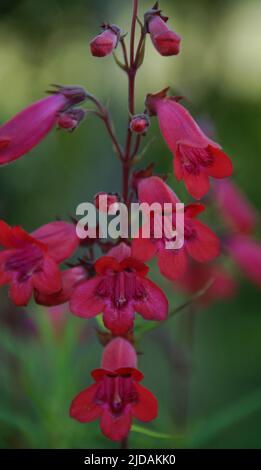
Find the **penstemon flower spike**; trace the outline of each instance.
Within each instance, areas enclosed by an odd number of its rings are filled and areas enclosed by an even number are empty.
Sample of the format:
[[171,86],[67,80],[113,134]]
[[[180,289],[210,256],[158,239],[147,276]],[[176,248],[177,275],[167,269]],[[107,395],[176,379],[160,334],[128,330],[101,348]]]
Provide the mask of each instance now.
[[[206,207],[197,201],[184,206],[178,196],[166,182],[167,177],[156,175],[154,162],[145,167],[134,168],[140,162],[155,138],[151,139],[142,150],[143,137],[150,131],[150,121],[153,116],[157,117],[162,135],[173,157],[173,172],[177,180],[184,180],[187,191],[194,199],[200,199],[209,192],[209,177],[220,179],[231,176],[233,164],[218,144],[209,138],[180,103],[181,96],[168,96],[169,87],[157,93],[147,95],[143,109],[136,108],[136,76],[144,60],[147,35],[158,52],[163,57],[179,55],[181,39],[169,26],[168,18],[162,14],[158,2],[144,14],[144,23],[139,19],[138,0],[133,1],[129,47],[121,28],[115,24],[103,23],[101,32],[90,41],[90,50],[93,57],[102,58],[111,56],[128,78],[128,98],[126,118],[126,139],[122,144],[116,133],[109,110],[97,97],[78,86],[63,86],[54,84],[48,92],[49,96],[31,105],[0,127],[0,165],[10,163],[35,148],[54,127],[72,132],[79,126],[90,112],[102,120],[121,166],[122,193],[99,191],[94,198],[94,205],[99,216],[110,215],[124,203],[128,210],[132,202],[152,206],[156,203],[157,209],[130,241],[127,235],[121,233],[115,239],[103,238],[100,233],[100,220],[93,225],[88,236],[82,240],[76,236],[78,224],[73,216],[70,223],[61,220],[44,225],[30,234],[20,227],[12,227],[0,220],[0,285],[8,285],[10,298],[18,306],[27,305],[32,296],[37,304],[48,306],[69,305],[72,315],[87,319],[95,317],[101,330],[97,334],[104,347],[101,368],[92,372],[93,384],[76,396],[70,407],[70,416],[84,424],[99,418],[102,433],[125,448],[134,417],[147,423],[157,417],[157,400],[151,392],[140,384],[144,376],[137,368],[137,353],[135,346],[145,334],[208,295],[214,297],[212,291],[230,281],[230,288],[223,295],[230,294],[234,287],[232,278],[216,264],[205,264],[219,257],[222,248],[256,285],[260,285],[261,247],[251,236],[256,225],[256,214],[236,189],[226,180],[215,183],[212,195],[229,227],[221,241],[206,224],[197,219]],[[195,276],[205,281],[192,290],[192,296],[168,314],[169,302],[162,289],[148,278],[148,268],[145,263],[153,258],[157,258],[159,273],[174,284],[190,288]],[[172,246],[178,235],[163,231],[158,237],[157,227],[167,220],[167,227],[177,228],[177,206],[183,206],[183,224],[184,234],[182,247]],[[137,312],[147,322],[137,328],[136,317]],[[84,109],[79,106],[86,100],[94,109]],[[71,263],[68,258],[78,250],[75,262]],[[143,227],[148,228],[148,237],[143,237]],[[166,204],[172,208],[166,214],[163,210]],[[118,58],[120,48],[123,59]],[[59,269],[63,262],[66,269]]]

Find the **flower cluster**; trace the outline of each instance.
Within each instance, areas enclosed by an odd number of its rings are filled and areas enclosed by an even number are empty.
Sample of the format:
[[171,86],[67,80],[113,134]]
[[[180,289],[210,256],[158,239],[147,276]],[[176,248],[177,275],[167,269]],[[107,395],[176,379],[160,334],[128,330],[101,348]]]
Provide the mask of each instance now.
[[[208,263],[219,257],[222,247],[253,281],[261,285],[261,246],[250,237],[256,223],[256,214],[227,178],[232,175],[232,163],[220,145],[206,135],[177,97],[168,94],[169,87],[157,93],[148,93],[145,99],[145,109],[135,113],[135,79],[144,57],[146,35],[150,37],[157,52],[163,56],[177,56],[180,51],[181,37],[169,27],[168,17],[163,16],[158,3],[145,13],[139,40],[135,49],[135,38],[138,19],[138,0],[134,0],[129,55],[127,49],[125,35],[119,26],[107,23],[102,25],[102,30],[90,43],[91,54],[101,59],[112,54],[116,62],[127,75],[129,83],[129,101],[126,147],[119,143],[107,108],[94,96],[80,87],[54,85],[49,96],[29,106],[0,127],[0,165],[8,164],[32,150],[54,127],[73,132],[85,118],[87,110],[78,106],[86,100],[96,107],[93,114],[103,121],[122,165],[122,194],[109,194],[106,206],[100,206],[98,197],[102,192],[95,196],[95,206],[101,213],[123,201],[127,206],[134,201],[152,205],[156,203],[161,207],[168,203],[173,208],[166,218],[171,228],[176,225],[176,205],[181,201],[163,176],[154,175],[153,164],[146,168],[135,168],[136,162],[141,160],[140,149],[143,139],[150,130],[150,120],[156,116],[164,140],[173,156],[173,174],[177,181],[183,180],[189,196],[195,199],[184,207],[184,245],[179,248],[166,248],[166,241],[171,242],[177,236],[165,233],[156,237],[155,227],[162,222],[162,212],[147,219],[149,238],[143,238],[140,231],[134,239],[100,240],[97,226],[94,230],[98,237],[81,240],[76,235],[75,220],[52,222],[39,228],[30,234],[20,227],[12,227],[0,220],[0,285],[9,285],[9,297],[18,306],[26,306],[32,297],[39,305],[52,306],[67,304],[72,314],[87,320],[101,314],[108,333],[100,369],[92,370],[94,383],[75,397],[70,408],[70,416],[84,424],[99,418],[102,434],[115,441],[126,439],[131,429],[133,417],[146,423],[157,417],[157,400],[151,392],[140,384],[144,376],[137,368],[137,346],[135,340],[136,328],[135,315],[139,313],[145,321],[161,322],[167,319],[169,307],[167,298],[162,289],[149,278],[147,262],[156,257],[159,271],[163,278],[192,293],[197,292],[212,278],[213,282],[205,296],[205,300],[229,297],[234,291],[234,281],[222,266]],[[227,230],[220,238],[197,217],[205,211],[205,205],[199,202],[208,192],[227,224]],[[85,251],[76,265],[67,263],[77,249]],[[116,48],[122,48],[123,64],[115,54]],[[217,179],[209,192],[212,178]]]

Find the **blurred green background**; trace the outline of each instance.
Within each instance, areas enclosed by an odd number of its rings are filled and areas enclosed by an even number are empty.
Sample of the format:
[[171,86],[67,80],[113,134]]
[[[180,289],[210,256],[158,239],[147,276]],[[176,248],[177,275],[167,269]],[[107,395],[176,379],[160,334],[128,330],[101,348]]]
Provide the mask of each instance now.
[[[158,419],[145,428],[156,433],[157,437],[135,432],[130,433],[130,448],[174,448],[183,447],[224,448],[261,447],[261,332],[260,291],[243,279],[239,279],[239,293],[236,299],[195,311],[190,309],[146,337],[140,344],[140,367],[145,375],[145,383],[158,397],[160,406]],[[175,58],[159,57],[148,39],[145,61],[137,79],[137,111],[143,111],[144,95],[170,85],[176,94],[185,95],[194,116],[214,120],[219,141],[234,161],[236,181],[256,207],[260,205],[261,83],[261,38],[260,34],[261,4],[259,0],[200,0],[194,1],[162,0],[161,7],[170,18],[170,23],[183,38],[181,54]],[[2,288],[0,314],[0,448],[118,448],[100,434],[98,423],[82,425],[69,419],[68,410],[72,398],[90,383],[90,371],[98,366],[102,350],[95,337],[93,322],[89,324],[68,315],[58,327],[46,309],[31,304],[27,310],[14,308],[7,300],[6,293]],[[88,42],[99,30],[101,21],[115,22],[128,32],[131,15],[131,1],[81,0],[0,0],[0,122],[4,122],[25,106],[43,96],[50,83],[80,84],[109,104],[119,136],[123,139],[127,122],[126,103],[126,78],[114,64],[112,58],[98,60],[90,56]],[[59,216],[63,218],[75,213],[76,206],[82,201],[91,201],[96,192],[120,190],[120,168],[102,124],[91,115],[73,135],[55,131],[28,155],[10,165],[0,169],[0,217],[12,224],[20,224],[29,231]],[[157,137],[145,158],[145,162],[155,161],[158,172],[165,173],[171,171],[171,156],[160,136],[156,121],[146,141],[153,135]],[[153,273],[154,278],[169,292],[173,308],[182,302],[182,296]],[[140,0],[141,14],[153,5],[148,0]],[[184,195],[183,185],[172,181],[178,194]],[[169,434],[169,438],[159,437],[157,433]]]

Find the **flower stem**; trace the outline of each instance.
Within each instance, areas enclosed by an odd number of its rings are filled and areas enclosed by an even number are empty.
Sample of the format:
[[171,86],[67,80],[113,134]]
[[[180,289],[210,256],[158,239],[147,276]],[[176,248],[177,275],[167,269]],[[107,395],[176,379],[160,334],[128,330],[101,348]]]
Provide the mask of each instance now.
[[108,109],[102,104],[98,98],[93,95],[89,94],[88,99],[94,103],[98,110],[99,111],[95,111],[95,114],[103,121],[108,132],[109,136],[111,139],[116,153],[118,157],[122,160],[123,158],[123,151],[119,143],[115,133],[110,115]]
[[122,438],[121,445],[121,449],[128,449],[128,436],[126,437],[123,439]]
[[138,11],[138,0],[133,0],[133,9],[132,24],[131,31],[130,50],[130,65],[132,66],[134,65],[135,43],[135,38],[136,26]]
[[129,68],[128,56],[127,51],[126,45],[124,39],[124,38],[120,40],[122,41],[120,41],[123,53],[124,60],[124,64],[127,69]]
[[[135,65],[135,36],[137,19],[138,9],[138,0],[133,0],[133,5],[132,24],[131,28],[130,49],[130,65],[128,69],[128,108],[130,116],[135,114],[135,80],[137,71],[137,67]],[[125,150],[125,154],[123,159],[122,178],[122,185],[123,199],[126,204],[130,203],[129,202],[129,187],[130,165],[131,155],[132,137],[132,133],[129,128],[130,118],[129,119],[126,143]]]

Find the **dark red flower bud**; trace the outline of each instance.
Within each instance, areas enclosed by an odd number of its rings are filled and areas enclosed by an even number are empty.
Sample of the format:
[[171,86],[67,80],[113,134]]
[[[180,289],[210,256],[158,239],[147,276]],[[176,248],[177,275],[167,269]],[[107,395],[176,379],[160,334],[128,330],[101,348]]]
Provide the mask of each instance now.
[[170,29],[167,24],[168,18],[162,15],[159,9],[157,3],[152,9],[145,13],[144,18],[147,31],[150,35],[154,46],[159,53],[163,56],[167,56],[178,55],[180,48],[180,43],[181,39],[180,36]]
[[84,118],[86,114],[85,110],[81,108],[73,108],[75,109],[71,109],[64,112],[59,115],[58,123],[58,128],[60,129],[64,129],[70,131],[72,131],[76,129]]
[[148,116],[144,114],[138,114],[140,115],[135,115],[132,119],[130,123],[130,130],[135,133],[142,134],[146,133],[150,125],[150,121]]
[[102,32],[93,39],[90,44],[91,54],[96,57],[104,57],[111,54],[118,44],[121,34],[121,29],[116,25],[102,24]]
[[146,178],[151,177],[153,174],[154,167],[154,163],[151,163],[147,168],[135,171],[133,174],[131,182],[131,185],[134,190],[137,191],[139,182],[143,179]]
[[118,202],[119,204],[120,199],[119,195],[116,193],[109,193],[101,192],[96,195],[94,199],[95,205],[98,211],[105,213],[107,213],[110,207],[113,206],[116,208],[118,207]]

